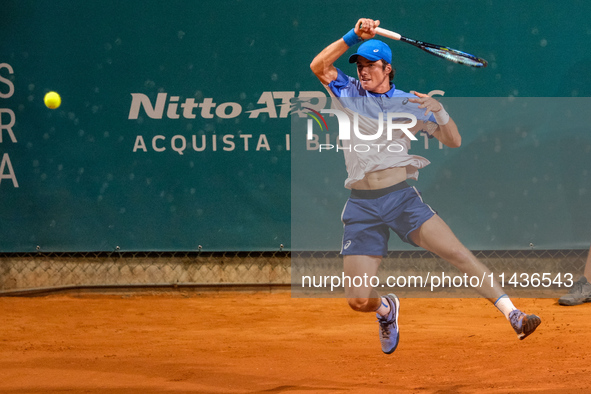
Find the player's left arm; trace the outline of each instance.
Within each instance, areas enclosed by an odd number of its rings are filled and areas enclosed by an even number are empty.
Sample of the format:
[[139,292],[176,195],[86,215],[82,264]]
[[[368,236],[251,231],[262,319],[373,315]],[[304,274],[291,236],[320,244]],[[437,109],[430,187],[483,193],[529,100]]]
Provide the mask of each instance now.
[[431,134],[445,145],[452,148],[458,148],[461,144],[461,138],[456,124],[443,107],[437,100],[425,94],[416,92],[413,92],[417,97],[408,100],[411,102],[420,104],[418,108],[425,108],[425,115],[432,111],[437,121],[438,128]]

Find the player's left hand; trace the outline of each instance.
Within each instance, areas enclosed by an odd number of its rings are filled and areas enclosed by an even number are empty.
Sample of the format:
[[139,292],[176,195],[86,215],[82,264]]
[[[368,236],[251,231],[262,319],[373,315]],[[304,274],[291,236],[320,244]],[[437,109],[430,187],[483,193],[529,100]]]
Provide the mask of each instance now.
[[425,116],[430,112],[439,112],[442,108],[441,104],[437,100],[426,94],[421,93],[414,91],[411,91],[411,93],[418,97],[409,99],[410,102],[421,104],[417,108],[426,108]]

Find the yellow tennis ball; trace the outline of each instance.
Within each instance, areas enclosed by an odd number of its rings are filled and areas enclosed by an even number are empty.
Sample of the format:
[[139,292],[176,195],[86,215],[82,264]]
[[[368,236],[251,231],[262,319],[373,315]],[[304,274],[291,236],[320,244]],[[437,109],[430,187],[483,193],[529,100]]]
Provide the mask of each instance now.
[[59,107],[61,104],[61,98],[59,94],[53,91],[51,91],[46,94],[44,98],[44,102],[47,107],[51,109],[55,109]]

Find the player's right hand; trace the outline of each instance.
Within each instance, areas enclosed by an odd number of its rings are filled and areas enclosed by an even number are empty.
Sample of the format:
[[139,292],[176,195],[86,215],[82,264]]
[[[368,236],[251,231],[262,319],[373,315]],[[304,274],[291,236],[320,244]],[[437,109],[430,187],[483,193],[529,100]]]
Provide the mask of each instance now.
[[362,18],[358,20],[355,26],[355,33],[361,38],[365,40],[370,39],[374,37],[376,33],[375,28],[379,26],[380,22],[379,20],[374,20],[366,18]]

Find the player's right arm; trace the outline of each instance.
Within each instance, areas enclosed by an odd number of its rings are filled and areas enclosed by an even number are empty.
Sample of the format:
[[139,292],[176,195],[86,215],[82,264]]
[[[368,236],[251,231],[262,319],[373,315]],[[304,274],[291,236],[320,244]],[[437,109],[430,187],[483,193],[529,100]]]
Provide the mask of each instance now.
[[[334,62],[342,56],[350,47],[346,41],[352,43],[350,35],[348,40],[346,36],[334,42],[325,48],[315,57],[310,65],[311,70],[323,84],[328,84],[336,79],[338,75],[338,71],[334,66]],[[375,29],[380,24],[379,20],[375,20],[365,18],[361,18],[357,22],[353,31],[360,40],[370,39],[375,36]]]

